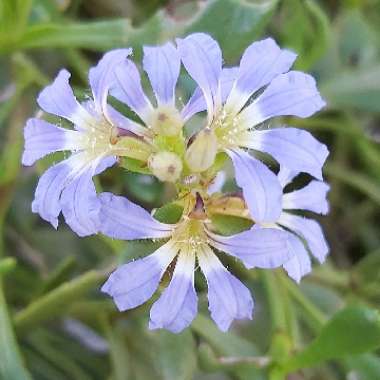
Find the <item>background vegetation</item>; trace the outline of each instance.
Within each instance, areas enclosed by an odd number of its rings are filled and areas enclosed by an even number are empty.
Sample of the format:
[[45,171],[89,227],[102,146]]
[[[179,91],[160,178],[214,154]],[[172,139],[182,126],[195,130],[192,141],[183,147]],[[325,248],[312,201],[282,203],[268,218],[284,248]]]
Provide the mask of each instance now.
[[[380,86],[380,2],[376,0],[262,0],[170,0],[0,0],[0,224],[1,228],[0,275],[0,378],[7,380],[53,380],[76,379],[148,380],[303,379],[380,380],[380,317],[378,311],[380,301]],[[73,82],[80,97],[88,95],[87,70],[108,48],[134,46],[136,61],[141,57],[141,45],[157,43],[195,31],[204,31],[213,35],[222,45],[226,64],[236,64],[243,51],[253,40],[272,35],[283,47],[293,48],[299,55],[295,68],[313,72],[329,107],[310,120],[285,120],[290,125],[306,128],[327,144],[331,153],[324,173],[332,188],[330,193],[331,213],[322,219],[332,254],[325,265],[319,266],[298,287],[281,272],[246,271],[232,260],[229,264],[252,290],[256,300],[254,322],[238,323],[226,334],[219,332],[208,317],[204,280],[199,279],[201,313],[190,328],[180,335],[147,331],[148,304],[127,313],[118,313],[111,301],[100,294],[99,287],[108,272],[118,264],[152,251],[153,243],[116,242],[101,237],[79,238],[62,223],[58,232],[30,211],[37,176],[57,157],[51,157],[32,168],[21,168],[22,133],[25,120],[37,112],[36,95],[64,66],[73,73]],[[116,168],[101,177],[99,186],[126,195],[148,208],[159,207],[171,196],[170,190],[151,178]],[[191,86],[184,78],[182,86]]]

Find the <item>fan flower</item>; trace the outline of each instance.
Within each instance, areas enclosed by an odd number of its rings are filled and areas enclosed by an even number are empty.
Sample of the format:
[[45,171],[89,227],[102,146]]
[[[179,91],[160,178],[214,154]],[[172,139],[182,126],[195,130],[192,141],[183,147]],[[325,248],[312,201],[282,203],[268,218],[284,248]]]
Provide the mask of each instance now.
[[155,105],[150,101],[142,87],[140,74],[138,69],[134,63],[129,59],[122,61],[114,69],[116,84],[111,90],[111,94],[116,98],[127,105],[140,119],[140,123],[141,131],[147,135],[178,136],[182,130],[184,123],[188,121],[192,115],[202,110],[202,104],[197,105],[202,99],[202,94],[198,92],[194,94],[192,102],[188,104],[180,111],[177,109],[175,92],[181,65],[180,57],[177,48],[170,41],[161,46],[143,46],[143,69],[147,74],[156,99]]
[[176,104],[176,87],[180,72],[181,62],[177,48],[169,42],[161,46],[144,46],[142,66],[148,76],[155,98],[155,102],[150,101],[142,86],[139,70],[131,60],[127,59],[115,67],[114,72],[116,80],[115,85],[110,92],[115,98],[129,107],[139,118],[140,134],[150,141],[155,151],[149,159],[147,164],[152,173],[162,180],[175,182],[181,178],[186,144],[183,128],[186,122],[195,114],[203,110],[203,94],[197,90],[186,105],[180,110]]
[[[61,70],[52,84],[46,87],[40,94],[37,100],[40,107],[48,113],[64,118],[73,124],[74,129],[66,129],[37,118],[29,119],[24,130],[25,148],[21,162],[28,167],[47,154],[59,151],[71,151],[70,156],[47,170],[39,180],[31,209],[57,228],[58,224],[58,216],[62,212],[68,225],[80,236],[86,236],[97,232],[99,227],[98,213],[100,205],[96,193],[92,178],[114,164],[119,156],[136,159],[151,170],[149,171],[163,181],[175,182],[180,178],[183,166],[183,157],[185,150],[185,139],[182,133],[183,126],[195,112],[199,112],[196,99],[202,98],[202,94],[195,94],[192,101],[180,112],[175,107],[175,88],[180,69],[180,59],[176,48],[170,42],[164,45],[156,47],[144,47],[144,55],[143,66],[149,77],[157,100],[157,108],[153,106],[144,93],[137,68],[127,57],[132,53],[132,49],[120,49],[111,51],[104,55],[96,67],[90,69],[89,78],[93,99],[78,103],[69,84],[70,73],[66,70]],[[136,122],[124,116],[107,103],[109,93],[128,105],[140,117],[140,122]]]
[[37,101],[40,107],[46,112],[66,119],[73,124],[74,129],[66,129],[37,118],[29,119],[24,130],[25,148],[22,158],[22,163],[28,166],[48,154],[59,151],[70,151],[72,155],[51,167],[41,176],[36,189],[32,210],[57,228],[58,224],[58,216],[62,212],[66,221],[78,235],[83,236],[98,232],[98,213],[100,205],[92,178],[114,164],[117,156],[126,156],[145,161],[151,153],[149,145],[140,140],[125,135],[131,132],[138,133],[140,126],[129,120],[107,104],[108,92],[114,81],[112,69],[131,53],[131,49],[121,49],[107,52],[97,65],[89,70],[89,77],[93,98],[82,103],[78,102],[69,84],[70,73],[66,70],[61,70],[52,84],[46,87],[39,95]]
[[[242,188],[251,214],[254,219],[269,222],[276,222],[281,212],[281,203],[282,189],[275,175],[262,163],[247,153],[242,149],[251,149],[269,154],[281,165],[297,172],[306,172],[318,179],[322,179],[321,169],[328,155],[328,151],[325,145],[318,142],[309,132],[293,128],[260,129],[260,125],[273,117],[286,116],[309,117],[326,105],[317,89],[315,81],[310,75],[296,71],[289,71],[296,58],[295,53],[279,48],[272,38],[252,43],[246,50],[241,59],[239,67],[222,68],[222,53],[217,42],[204,33],[197,33],[176,40],[181,59],[187,71],[199,86],[194,95],[202,93],[204,98],[196,100],[200,107],[203,100],[203,109],[207,111],[207,124],[196,137],[186,154],[187,164],[195,171],[204,171],[213,164],[217,152],[224,151],[230,156],[234,165],[237,183]],[[260,198],[255,196],[258,187],[263,187],[271,190],[264,193],[265,198]]]
[[[283,193],[281,202],[282,210],[277,220],[269,222],[254,220],[254,228],[259,228],[282,229],[287,235],[288,245],[292,258],[283,265],[289,276],[297,282],[300,282],[301,278],[311,272],[311,260],[308,252],[321,263],[325,261],[329,248],[320,225],[314,220],[294,214],[293,211],[309,211],[319,214],[326,215],[329,210],[329,205],[326,197],[329,190],[329,185],[321,181],[315,180],[311,180],[306,186],[294,191]],[[217,194],[211,194],[209,202],[209,208],[213,213],[233,214],[247,218],[251,218],[248,211],[240,197],[239,198]],[[277,176],[282,188],[285,188],[299,174],[282,167]],[[223,244],[228,243],[229,237],[218,237],[217,240]],[[214,247],[221,249],[217,244]],[[260,192],[256,195],[260,196]]]
[[279,267],[289,261],[292,257],[287,241],[288,233],[277,228],[254,228],[226,238],[212,232],[209,227],[210,222],[203,211],[203,202],[197,202],[195,208],[175,224],[164,224],[153,218],[147,211],[124,198],[107,193],[101,193],[100,198],[102,205],[100,214],[102,222],[101,232],[113,238],[126,240],[143,239],[169,239],[151,255],[120,266],[109,278],[101,290],[110,295],[121,312],[138,306],[150,299],[158,287],[160,281],[171,262],[175,260],[175,267],[170,283],[152,307],[150,313],[150,329],[164,328],[176,333],[180,332],[190,324],[197,314],[197,297],[194,286],[194,271],[196,260],[206,278],[208,286],[208,300],[211,317],[222,331],[226,331],[234,319],[252,319],[253,301],[248,289],[224,267],[212,249],[215,248],[241,260],[246,267],[271,268]]
[[[310,211],[314,213],[325,215],[329,212],[329,206],[327,198],[327,194],[330,189],[329,185],[321,181],[313,180],[308,184],[300,189],[289,192],[283,194],[282,203],[282,212],[275,225],[288,230],[288,241],[293,257],[287,262],[283,266],[290,277],[299,282],[304,275],[308,274],[311,270],[311,262],[308,252],[321,263],[325,261],[329,248],[320,225],[317,221],[308,218],[293,214],[292,211],[297,210],[301,210]],[[283,188],[290,183],[297,173],[292,172],[285,168],[281,168],[278,177]],[[268,226],[274,229],[274,224]]]

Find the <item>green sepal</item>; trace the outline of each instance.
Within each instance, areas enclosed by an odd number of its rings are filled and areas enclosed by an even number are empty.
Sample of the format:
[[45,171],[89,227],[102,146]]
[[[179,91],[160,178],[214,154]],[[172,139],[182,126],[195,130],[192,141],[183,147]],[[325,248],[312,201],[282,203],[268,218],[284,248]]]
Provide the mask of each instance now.
[[131,158],[127,157],[121,157],[120,160],[119,164],[121,167],[133,172],[141,174],[151,174],[146,162]]
[[212,224],[216,231],[221,234],[226,236],[236,234],[243,231],[247,230],[252,227],[253,223],[251,220],[244,218],[236,216],[225,215],[219,214],[213,214],[211,217]]
[[174,202],[167,204],[157,209],[154,214],[155,219],[156,219],[163,223],[173,224],[177,223],[180,219],[183,213],[183,207],[179,204],[175,202]]
[[181,133],[175,136],[171,136],[159,135],[154,138],[154,144],[160,152],[161,151],[167,151],[172,152],[176,154],[180,157],[182,158],[186,149],[185,142],[182,132]]
[[224,152],[219,152],[216,156],[213,164],[210,168],[205,171],[204,176],[208,178],[212,178],[223,168],[228,157],[228,155]]

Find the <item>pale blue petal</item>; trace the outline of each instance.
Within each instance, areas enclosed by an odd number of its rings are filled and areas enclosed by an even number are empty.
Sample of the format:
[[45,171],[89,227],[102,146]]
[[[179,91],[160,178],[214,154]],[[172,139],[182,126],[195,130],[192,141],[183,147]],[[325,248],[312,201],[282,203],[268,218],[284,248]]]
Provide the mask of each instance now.
[[283,212],[279,219],[278,223],[282,225],[302,237],[306,242],[309,249],[311,253],[320,263],[324,262],[329,251],[329,248],[324,236],[321,226],[315,220],[307,219],[307,218]]
[[172,226],[159,222],[155,219],[143,208],[131,202],[126,197],[117,196],[110,193],[103,193],[98,196],[101,203],[100,220],[101,222],[100,231],[104,234],[112,238],[127,240],[142,239],[165,238],[171,235]]
[[293,171],[289,169],[284,166],[280,166],[280,169],[277,175],[279,181],[282,187],[285,188],[285,186],[289,184],[299,173],[297,171]]
[[96,193],[96,190],[92,178],[93,174],[93,170],[89,168],[71,181],[64,189],[62,192],[60,201],[63,214],[66,222],[71,228],[75,232],[82,237],[97,233],[99,229],[99,214],[101,205]]
[[194,255],[187,252],[181,252],[178,257],[172,280],[169,285],[164,291],[159,299],[153,305],[150,312],[150,321],[149,328],[153,329],[163,328],[177,334],[190,325],[197,313],[197,305],[198,299],[194,287],[194,271],[195,259]]
[[189,120],[192,116],[198,113],[206,110],[207,108],[206,102],[201,89],[198,86],[193,93],[189,100],[184,107],[181,112],[182,117],[185,122]]
[[246,147],[267,153],[274,157],[281,165],[293,171],[308,173],[317,178],[322,180],[322,168],[328,156],[329,152],[326,146],[313,137],[309,132],[295,128],[277,128],[266,130],[259,130],[248,132],[246,141],[241,144]]
[[25,144],[22,159],[22,164],[28,166],[32,165],[41,158],[53,152],[74,149],[75,147],[75,138],[78,132],[64,129],[56,126],[43,120],[35,118],[32,118],[28,120],[24,129],[24,134]]
[[227,271],[216,256],[210,249],[206,249],[199,257],[199,264],[207,280],[208,288],[208,294],[209,308],[212,318],[218,326],[220,330],[224,332],[228,330],[234,319],[252,319],[253,308],[254,304],[249,289],[242,284],[239,280]]
[[225,185],[227,178],[227,176],[226,171],[221,170],[221,171],[218,172],[212,181],[209,185],[207,189],[208,196],[218,192],[222,192],[223,186]]
[[308,253],[300,239],[296,236],[291,233],[287,233],[289,234],[288,242],[290,251],[293,255],[293,257],[283,265],[284,268],[292,279],[299,283],[302,278],[306,275],[311,272],[311,261]]
[[39,180],[36,190],[34,199],[32,203],[32,211],[39,214],[43,219],[51,223],[56,229],[58,226],[58,217],[61,211],[60,197],[61,193],[67,182],[72,169],[67,160],[65,160],[51,167],[45,171]]
[[[201,89],[197,87],[188,102],[185,106],[182,111],[182,116],[185,121],[189,120],[194,114],[207,110],[207,105]],[[238,68],[233,67],[231,68],[224,68],[220,77],[220,81],[222,101],[223,102],[226,100],[231,90],[232,86],[237,74]]]
[[152,106],[149,100],[146,96],[142,87],[141,82],[140,74],[135,64],[127,58],[123,63],[117,66],[114,71],[116,83],[116,86],[110,90],[111,95],[128,105],[146,124],[149,120],[149,116],[152,110]]
[[269,83],[279,74],[287,72],[291,67],[297,56],[291,51],[280,49],[273,39],[267,37],[267,39],[252,43],[245,51],[241,59],[239,70],[236,82],[228,100],[226,106],[234,112],[239,112],[241,108],[245,105],[251,95]]
[[112,50],[103,55],[103,56],[96,66],[91,68],[89,71],[89,81],[93,95],[96,111],[100,114],[102,113],[107,114],[107,100],[109,89],[115,85],[114,71],[113,71],[116,66],[126,60],[127,57],[132,53],[132,49],[118,49]]
[[280,74],[273,80],[262,94],[250,105],[241,112],[240,117],[240,123],[248,128],[259,124],[273,117],[282,116],[297,116],[303,118],[309,117],[324,107],[326,103],[322,99],[318,91],[315,80],[312,76],[301,72],[293,71],[284,74]]
[[86,114],[86,112],[77,101],[72,90],[69,83],[69,79],[71,75],[66,69],[62,69],[58,74],[53,83],[42,90],[37,99],[39,106],[45,111],[51,114],[65,118],[75,124],[78,123],[78,119],[77,115],[81,113]]
[[175,89],[180,70],[180,59],[179,54],[176,48],[172,43],[169,42],[161,46],[151,47],[144,46],[143,66],[149,78],[158,103],[159,104],[175,104]]
[[281,212],[282,198],[282,188],[275,174],[271,171],[262,163],[245,152],[241,150],[228,150],[227,152],[231,158],[234,166],[237,185],[242,188],[244,197],[252,218],[257,222],[272,222],[277,220]]
[[97,175],[101,173],[105,170],[112,166],[117,162],[117,158],[114,156],[107,156],[100,160],[95,169],[94,175]]
[[181,59],[187,71],[196,82],[201,89],[205,98],[209,115],[212,118],[215,108],[220,101],[218,91],[220,78],[222,70],[222,53],[217,42],[208,35],[203,33],[194,33],[183,39],[178,39],[176,40]]
[[248,269],[256,267],[269,269],[276,268],[282,265],[290,259],[293,255],[289,252],[288,241],[288,233],[276,228],[250,228],[252,229],[230,236],[222,236],[208,232],[210,239],[210,244],[219,250],[223,251],[240,259]]
[[131,132],[137,135],[142,136],[146,135],[148,132],[148,128],[136,122],[131,120],[126,117],[109,105],[107,107],[107,113],[114,126],[120,129]]
[[164,245],[152,254],[144,258],[136,260],[121,266],[112,273],[109,278],[103,286],[101,290],[111,296],[120,311],[124,311],[138,306],[150,299],[158,287],[161,278],[176,253],[173,249],[173,245],[169,242]]
[[294,191],[283,195],[283,209],[292,209],[307,210],[324,215],[328,213],[329,209],[329,205],[326,197],[328,192],[330,188],[326,183],[319,181],[314,180],[304,187],[299,190]]

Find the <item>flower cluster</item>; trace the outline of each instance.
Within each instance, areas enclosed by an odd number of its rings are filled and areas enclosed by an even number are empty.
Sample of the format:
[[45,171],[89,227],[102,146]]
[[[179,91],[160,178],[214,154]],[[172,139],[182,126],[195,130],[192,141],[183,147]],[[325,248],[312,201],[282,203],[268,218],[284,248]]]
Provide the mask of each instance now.
[[[81,236],[101,233],[117,240],[158,239],[163,243],[154,253],[121,266],[112,273],[101,289],[112,297],[120,311],[135,308],[150,299],[157,289],[165,273],[172,272],[170,283],[150,309],[150,327],[179,332],[188,326],[197,314],[197,296],[194,284],[194,273],[197,262],[207,281],[209,310],[213,319],[221,330],[226,331],[234,319],[251,319],[254,303],[249,290],[229,272],[219,259],[220,251],[237,258],[248,268],[283,268],[297,282],[312,269],[310,254],[320,262],[325,260],[328,249],[321,227],[315,220],[298,215],[294,211],[304,210],[325,215],[328,211],[327,194],[329,187],[322,180],[322,167],[328,155],[327,148],[306,131],[286,126],[272,128],[267,121],[280,116],[309,117],[325,106],[311,75],[296,71],[289,71],[296,58],[293,52],[282,49],[270,38],[252,43],[245,51],[238,67],[222,67],[222,53],[218,43],[206,34],[197,33],[161,46],[144,48],[142,66],[148,77],[155,97],[154,101],[144,92],[138,67],[131,60],[132,49],[119,49],[108,52],[88,74],[93,98],[81,102],[77,100],[69,84],[70,74],[65,70],[60,71],[54,82],[42,91],[36,101],[45,112],[67,120],[73,128],[64,128],[37,118],[28,119],[25,129],[25,148],[22,160],[24,165],[31,165],[44,156],[57,151],[70,151],[69,157],[51,167],[40,177],[31,209],[57,228],[60,212],[71,229]],[[160,222],[146,210],[123,197],[108,193],[97,193],[92,178],[125,158],[135,160],[147,172],[163,181],[173,183],[179,198],[174,202],[183,209],[181,218],[174,224]],[[213,214],[235,215],[251,221],[252,227],[237,234],[226,236],[219,234],[212,221]],[[236,194],[223,194],[217,186],[221,164],[228,159],[232,161],[237,186],[242,190]],[[175,92],[182,65],[197,85],[193,94],[182,108]],[[291,191],[286,190],[294,187],[293,178],[304,172],[314,178],[304,187]],[[277,161],[279,170],[274,171],[254,155],[260,151]],[[198,131],[189,137],[186,131],[187,122],[197,114]],[[117,110],[117,104],[127,106],[133,116],[129,118]]]

